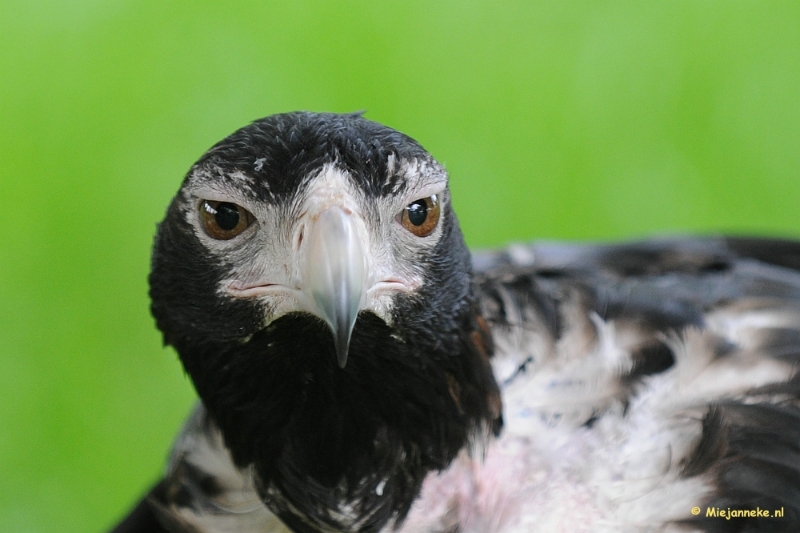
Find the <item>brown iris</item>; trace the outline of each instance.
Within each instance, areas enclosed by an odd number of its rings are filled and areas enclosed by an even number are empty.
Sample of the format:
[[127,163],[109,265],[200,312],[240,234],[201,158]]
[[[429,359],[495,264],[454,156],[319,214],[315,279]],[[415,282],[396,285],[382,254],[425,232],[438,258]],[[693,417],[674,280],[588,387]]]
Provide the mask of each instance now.
[[200,213],[203,226],[208,235],[215,239],[222,240],[229,240],[241,234],[254,220],[253,215],[248,211],[242,207],[232,203],[208,200],[203,200],[200,205]]
[[432,196],[414,201],[403,209],[400,216],[400,221],[403,226],[415,235],[419,237],[424,237],[430,235],[436,227],[440,216],[440,205],[436,194]]

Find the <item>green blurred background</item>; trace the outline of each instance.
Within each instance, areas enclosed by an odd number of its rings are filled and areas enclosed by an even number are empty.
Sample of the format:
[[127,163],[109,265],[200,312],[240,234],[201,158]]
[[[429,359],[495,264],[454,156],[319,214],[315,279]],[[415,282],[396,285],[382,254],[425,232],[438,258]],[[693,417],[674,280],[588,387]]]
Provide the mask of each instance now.
[[0,221],[0,532],[90,532],[108,528],[160,473],[171,440],[195,397],[171,350],[162,348],[148,311],[146,280],[152,234],[183,174],[208,146],[249,121],[271,113],[299,109],[345,112],[366,109],[367,116],[415,136],[450,169],[455,204],[471,246],[489,246],[515,239],[617,239],[657,233],[725,231],[800,236],[800,2],[713,1],[615,2],[410,2],[185,2],[73,0],[69,2],[0,0],[0,176],[4,198]]

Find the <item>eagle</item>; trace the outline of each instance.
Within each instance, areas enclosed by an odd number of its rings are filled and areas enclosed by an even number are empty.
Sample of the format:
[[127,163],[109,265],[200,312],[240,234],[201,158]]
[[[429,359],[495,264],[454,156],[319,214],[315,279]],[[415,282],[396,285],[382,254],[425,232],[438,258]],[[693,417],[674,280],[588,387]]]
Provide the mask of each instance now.
[[619,244],[530,243],[470,253],[459,228],[444,167],[412,138],[357,114],[294,112],[258,119],[215,144],[191,167],[156,232],[149,281],[152,313],[165,343],[175,349],[200,398],[173,446],[164,476],[114,529],[113,533],[297,533],[774,532],[800,531],[800,241],[743,237],[662,238]]

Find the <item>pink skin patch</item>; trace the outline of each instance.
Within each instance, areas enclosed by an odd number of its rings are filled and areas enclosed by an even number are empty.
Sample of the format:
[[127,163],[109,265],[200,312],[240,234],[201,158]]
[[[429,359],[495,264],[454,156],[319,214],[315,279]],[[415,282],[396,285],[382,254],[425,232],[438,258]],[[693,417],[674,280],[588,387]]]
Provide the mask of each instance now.
[[[596,506],[594,493],[574,480],[568,469],[560,468],[538,454],[530,440],[524,437],[507,437],[490,444],[484,460],[471,458],[467,452],[462,452],[447,470],[426,478],[423,488],[408,517],[399,531],[405,533],[428,531],[458,531],[464,533],[513,533],[527,531],[570,532],[581,531],[581,524],[593,524],[604,514]],[[573,453],[578,450],[563,451]]]

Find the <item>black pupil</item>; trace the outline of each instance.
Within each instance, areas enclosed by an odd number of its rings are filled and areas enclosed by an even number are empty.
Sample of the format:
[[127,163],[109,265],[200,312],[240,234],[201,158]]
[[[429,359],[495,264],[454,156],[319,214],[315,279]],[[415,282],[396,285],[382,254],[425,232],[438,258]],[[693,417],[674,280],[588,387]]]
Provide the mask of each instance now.
[[422,225],[427,219],[428,208],[424,200],[417,200],[409,205],[407,209],[408,217],[409,220],[413,225],[418,226]]
[[240,217],[236,205],[225,202],[219,204],[216,208],[215,220],[220,228],[226,231],[233,230],[238,225]]

